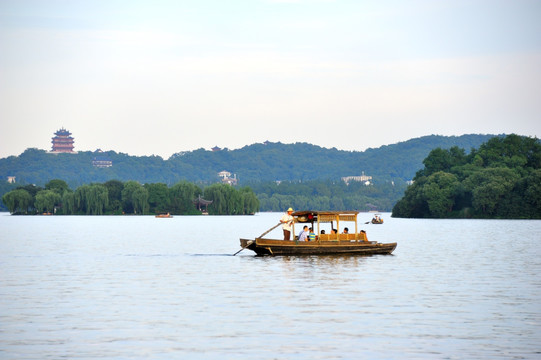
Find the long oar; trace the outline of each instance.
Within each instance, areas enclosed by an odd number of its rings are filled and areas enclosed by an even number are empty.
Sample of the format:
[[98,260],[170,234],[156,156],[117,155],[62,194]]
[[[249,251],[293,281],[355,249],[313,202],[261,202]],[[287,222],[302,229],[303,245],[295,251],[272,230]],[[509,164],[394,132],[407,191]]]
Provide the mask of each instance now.
[[273,230],[280,225],[282,224],[280,223],[278,223],[278,224],[274,226],[259,236],[259,238],[261,238],[265,235],[269,233],[269,232]]
[[234,256],[236,255],[246,248],[251,245],[254,241],[248,241],[246,246],[241,248],[241,249],[234,254],[232,255]]
[[[261,238],[265,235],[269,233],[269,232],[273,230],[280,225],[282,224],[280,223],[278,223],[278,224],[268,230],[259,236],[259,238]],[[246,248],[251,245],[254,241],[248,241],[246,246],[241,248],[241,249],[234,254],[232,255],[234,256],[239,253]]]

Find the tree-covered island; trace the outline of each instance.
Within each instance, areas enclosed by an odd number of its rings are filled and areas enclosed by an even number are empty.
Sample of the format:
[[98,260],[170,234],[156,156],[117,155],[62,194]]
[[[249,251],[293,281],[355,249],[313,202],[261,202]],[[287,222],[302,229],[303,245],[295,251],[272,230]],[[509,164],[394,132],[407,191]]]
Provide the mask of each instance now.
[[413,184],[406,189],[404,197],[397,202],[392,211],[392,217],[413,218],[476,218],[541,219],[541,144],[539,139],[515,135],[509,135],[503,138],[494,137],[467,155],[464,149],[455,146],[447,150],[439,148],[433,149],[423,162],[424,168],[416,173]]

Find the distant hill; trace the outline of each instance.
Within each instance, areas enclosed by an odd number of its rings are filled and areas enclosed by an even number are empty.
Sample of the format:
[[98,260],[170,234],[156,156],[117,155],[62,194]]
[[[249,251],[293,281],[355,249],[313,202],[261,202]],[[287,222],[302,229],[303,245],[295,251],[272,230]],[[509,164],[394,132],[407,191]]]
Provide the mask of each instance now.
[[[52,179],[63,179],[73,188],[87,183],[100,182],[116,179],[123,181],[134,180],[144,183],[164,183],[171,185],[181,180],[186,180],[204,184],[218,181],[217,173],[226,170],[237,176],[240,184],[262,181],[301,181],[323,179],[339,179],[344,176],[361,175],[362,172],[373,177],[374,181],[391,180],[406,181],[412,179],[417,171],[423,167],[422,161],[435,148],[440,147],[446,149],[456,146],[466,149],[476,148],[480,145],[496,135],[473,135],[447,136],[431,135],[360,152],[325,148],[305,143],[286,144],[276,143],[252,144],[236,150],[209,151],[202,149],[176,154],[165,160],[158,156],[132,156],[112,151],[99,154],[91,152],[80,152],[76,154],[51,154],[43,150],[35,149],[28,149],[20,155],[0,159],[0,177],[5,180],[9,176],[15,176],[17,183],[43,185]],[[96,156],[109,158],[113,162],[113,167],[99,168],[92,166],[92,161]]]

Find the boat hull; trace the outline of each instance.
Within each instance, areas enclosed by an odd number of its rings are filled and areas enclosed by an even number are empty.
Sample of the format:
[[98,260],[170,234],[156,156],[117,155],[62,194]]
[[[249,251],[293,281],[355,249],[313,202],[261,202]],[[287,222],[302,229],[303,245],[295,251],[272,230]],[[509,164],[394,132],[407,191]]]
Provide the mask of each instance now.
[[385,244],[373,242],[359,241],[324,241],[306,242],[277,240],[257,238],[258,239],[240,239],[240,243],[241,247],[254,251],[257,255],[286,256],[311,255],[364,255],[391,254],[398,244],[394,243],[389,243]]

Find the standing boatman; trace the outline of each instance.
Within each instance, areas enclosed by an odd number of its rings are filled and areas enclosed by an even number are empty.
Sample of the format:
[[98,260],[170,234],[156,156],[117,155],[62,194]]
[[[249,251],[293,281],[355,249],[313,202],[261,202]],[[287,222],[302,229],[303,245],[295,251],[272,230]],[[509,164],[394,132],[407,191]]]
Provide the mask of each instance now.
[[292,215],[291,214],[293,213],[293,209],[289,208],[285,214],[284,214],[280,220],[280,223],[282,223],[282,227],[284,235],[284,240],[290,240],[291,230],[291,226],[294,221],[294,219]]

